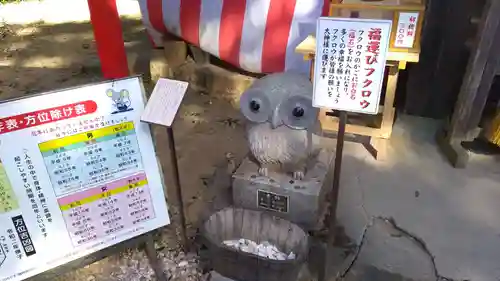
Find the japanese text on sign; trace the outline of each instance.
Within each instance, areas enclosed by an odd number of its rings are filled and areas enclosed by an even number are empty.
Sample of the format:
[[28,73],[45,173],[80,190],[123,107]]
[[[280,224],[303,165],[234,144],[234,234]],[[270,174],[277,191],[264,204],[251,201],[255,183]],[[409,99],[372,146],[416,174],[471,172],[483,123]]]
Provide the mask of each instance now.
[[413,13],[405,12],[403,13],[399,13],[399,18],[398,23],[394,45],[395,47],[406,48],[412,48],[416,37],[418,20],[419,13]]
[[371,114],[376,114],[378,110],[380,94],[384,75],[387,51],[390,33],[391,21],[378,20],[319,18],[316,36],[317,40],[313,106],[319,107]]
[[0,119],[0,134],[2,134],[27,128],[41,125],[66,119],[70,119],[76,117],[89,114],[94,113],[98,106],[92,101],[84,101],[86,102],[77,103],[46,109]]
[[166,203],[164,199],[162,181],[148,125],[139,121],[144,108],[143,88],[139,78],[135,77],[46,94],[0,104],[0,281],[14,281],[23,280],[55,267],[163,226],[169,223]]

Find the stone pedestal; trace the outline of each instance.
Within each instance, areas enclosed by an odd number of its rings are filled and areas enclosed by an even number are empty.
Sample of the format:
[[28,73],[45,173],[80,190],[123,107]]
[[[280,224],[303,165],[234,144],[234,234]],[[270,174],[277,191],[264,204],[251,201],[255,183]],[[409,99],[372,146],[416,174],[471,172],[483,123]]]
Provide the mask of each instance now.
[[211,271],[210,274],[210,281],[236,281],[238,280],[231,279],[221,275],[215,271]]
[[287,174],[280,172],[269,171],[268,177],[259,176],[257,164],[246,157],[233,175],[233,201],[236,207],[258,210],[264,210],[295,223],[307,230],[316,230],[321,228],[324,217],[327,197],[332,185],[332,168],[334,156],[334,152],[324,149],[319,154],[317,158],[310,166],[303,180],[294,180],[291,174]]

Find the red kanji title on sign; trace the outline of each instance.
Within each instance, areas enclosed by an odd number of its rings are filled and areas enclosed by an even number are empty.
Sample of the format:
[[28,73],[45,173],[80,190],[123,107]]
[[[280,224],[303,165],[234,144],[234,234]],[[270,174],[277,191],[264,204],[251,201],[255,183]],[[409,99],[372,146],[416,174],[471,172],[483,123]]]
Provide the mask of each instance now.
[[0,134],[3,134],[15,131],[37,126],[72,118],[94,113],[97,109],[97,104],[93,101],[90,100],[77,103],[60,106],[41,110],[0,119]]

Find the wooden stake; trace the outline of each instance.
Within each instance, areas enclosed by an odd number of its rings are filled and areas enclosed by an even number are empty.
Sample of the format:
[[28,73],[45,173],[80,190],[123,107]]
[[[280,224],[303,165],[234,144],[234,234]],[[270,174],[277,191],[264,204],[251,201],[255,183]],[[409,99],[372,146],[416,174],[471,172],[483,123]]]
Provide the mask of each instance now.
[[171,164],[173,169],[174,177],[174,183],[176,192],[175,193],[179,206],[179,211],[181,227],[180,233],[181,235],[181,243],[183,247],[184,251],[188,252],[188,241],[186,233],[186,223],[183,199],[179,176],[179,171],[176,153],[175,146],[174,136],[172,127],[168,126],[167,129],[168,138]]
[[164,272],[163,267],[158,258],[157,255],[156,249],[154,247],[154,241],[153,236],[151,232],[147,234],[146,238],[145,247],[145,251],[148,258],[150,264],[155,274],[157,281],[167,281],[167,277],[166,277]]
[[329,214],[330,218],[329,225],[328,241],[326,246],[324,258],[323,268],[319,271],[319,280],[324,281],[330,279],[328,275],[328,268],[330,264],[330,256],[329,254],[333,252],[332,249],[335,241],[336,221],[336,213],[338,197],[340,186],[340,181],[342,162],[343,150],[344,144],[345,130],[347,122],[347,112],[343,111],[339,111],[339,124],[337,137],[337,141],[334,166],[333,177],[332,189],[330,195],[330,207]]

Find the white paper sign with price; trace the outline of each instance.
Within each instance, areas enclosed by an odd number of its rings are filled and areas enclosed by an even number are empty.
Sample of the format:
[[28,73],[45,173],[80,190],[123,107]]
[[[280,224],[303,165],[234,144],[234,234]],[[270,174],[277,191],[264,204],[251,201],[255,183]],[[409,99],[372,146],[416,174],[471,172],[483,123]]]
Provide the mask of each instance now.
[[398,23],[394,45],[395,47],[408,48],[412,48],[414,44],[416,36],[419,13],[413,12],[401,12],[399,14]]
[[169,220],[160,171],[148,125],[139,121],[144,107],[144,91],[140,77],[129,78],[45,94],[0,104],[0,280],[21,280],[168,224]]
[[322,17],[317,22],[314,86],[313,106],[344,111],[371,114],[377,114],[383,81],[392,22],[388,20],[374,20]]

